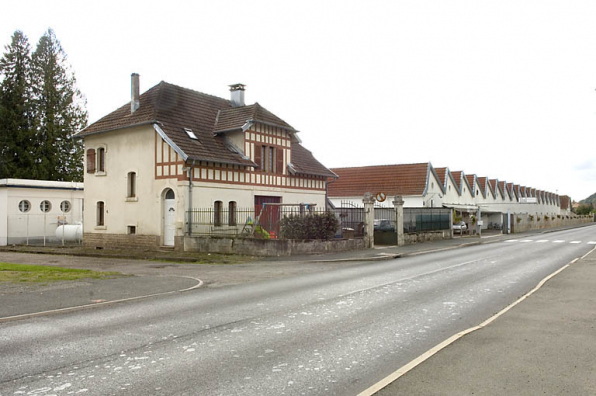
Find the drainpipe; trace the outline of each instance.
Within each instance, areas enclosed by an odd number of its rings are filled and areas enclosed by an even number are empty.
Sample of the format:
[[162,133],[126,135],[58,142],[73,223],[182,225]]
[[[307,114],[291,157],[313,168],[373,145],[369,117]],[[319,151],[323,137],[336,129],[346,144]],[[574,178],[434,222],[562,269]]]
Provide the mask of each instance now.
[[338,177],[334,177],[332,181],[327,181],[325,185],[325,206],[327,210],[328,208],[328,185],[336,181],[337,181]]
[[193,181],[195,161],[193,160],[191,165],[188,169],[189,184],[188,203],[188,235],[191,236],[192,234],[192,205],[193,199],[192,201],[193,195],[192,196],[193,186]]

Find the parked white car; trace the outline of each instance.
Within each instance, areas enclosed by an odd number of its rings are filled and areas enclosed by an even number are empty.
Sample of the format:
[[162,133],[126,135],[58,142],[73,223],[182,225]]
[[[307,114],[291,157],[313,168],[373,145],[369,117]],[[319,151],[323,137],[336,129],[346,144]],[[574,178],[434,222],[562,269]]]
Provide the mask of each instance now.
[[452,226],[454,234],[455,233],[462,234],[468,230],[466,223],[464,221],[460,221]]

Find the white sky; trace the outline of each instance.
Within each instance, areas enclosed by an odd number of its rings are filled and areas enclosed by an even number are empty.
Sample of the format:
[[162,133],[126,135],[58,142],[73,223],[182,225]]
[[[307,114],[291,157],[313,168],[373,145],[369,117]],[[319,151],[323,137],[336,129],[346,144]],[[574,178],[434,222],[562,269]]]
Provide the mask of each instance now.
[[426,162],[466,172],[564,194],[580,201],[596,191],[596,1],[295,1],[129,2],[21,1],[4,4],[0,16],[0,44],[7,45],[14,30],[20,29],[28,36],[33,49],[44,30],[51,26],[69,57],[80,88],[87,98],[91,123],[130,100],[130,73],[141,74],[141,93],[162,80],[228,99],[228,84],[247,83],[246,103],[258,102],[299,130],[304,144],[327,167]]

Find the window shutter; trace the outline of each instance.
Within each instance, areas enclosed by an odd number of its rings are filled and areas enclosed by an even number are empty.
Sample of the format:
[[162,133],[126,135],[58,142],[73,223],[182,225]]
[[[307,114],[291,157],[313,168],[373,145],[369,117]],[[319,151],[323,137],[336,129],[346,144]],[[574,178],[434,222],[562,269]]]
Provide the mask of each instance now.
[[87,151],[87,173],[95,173],[95,149],[90,149],[88,150]]
[[254,162],[257,164],[257,168],[260,168],[261,166],[261,153],[262,149],[261,146],[255,146],[254,158]]
[[283,158],[283,149],[279,148],[277,148],[276,157],[276,173],[281,174],[283,174],[284,163]]

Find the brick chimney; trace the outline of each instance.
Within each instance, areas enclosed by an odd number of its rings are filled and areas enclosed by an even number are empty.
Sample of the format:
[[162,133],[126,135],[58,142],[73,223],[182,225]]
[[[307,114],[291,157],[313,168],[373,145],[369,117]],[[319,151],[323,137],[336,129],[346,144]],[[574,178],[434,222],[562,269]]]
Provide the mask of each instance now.
[[233,107],[240,107],[245,106],[244,97],[245,85],[243,84],[232,84],[234,85],[229,85],[231,93],[231,102]]
[[131,73],[131,114],[132,114],[140,107],[139,96],[139,74],[135,73]]

